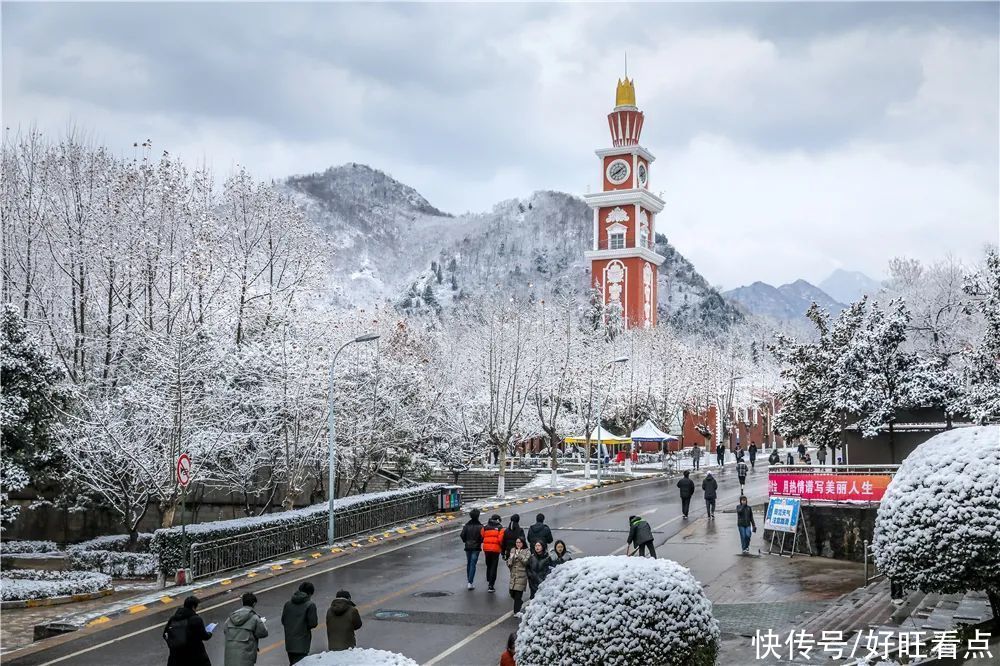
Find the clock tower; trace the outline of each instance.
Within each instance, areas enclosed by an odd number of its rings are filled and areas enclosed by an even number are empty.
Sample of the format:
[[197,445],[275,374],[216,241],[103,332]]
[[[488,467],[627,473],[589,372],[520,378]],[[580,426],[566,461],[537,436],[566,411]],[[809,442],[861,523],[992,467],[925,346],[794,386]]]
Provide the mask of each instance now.
[[664,208],[664,202],[649,191],[650,167],[655,157],[638,143],[645,116],[636,106],[634,82],[626,78],[618,81],[615,106],[608,116],[612,147],[596,150],[601,166],[602,192],[584,195],[584,199],[593,210],[593,245],[584,255],[591,261],[592,286],[601,292],[605,306],[619,310],[626,328],[649,327],[657,323],[657,269],[665,258],[654,252],[655,217]]

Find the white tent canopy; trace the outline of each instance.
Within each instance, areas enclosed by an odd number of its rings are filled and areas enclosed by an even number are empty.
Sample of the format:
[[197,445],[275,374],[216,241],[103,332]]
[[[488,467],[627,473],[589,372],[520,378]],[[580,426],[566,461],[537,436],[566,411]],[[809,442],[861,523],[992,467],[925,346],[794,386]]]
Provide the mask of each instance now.
[[[625,443],[630,442],[630,438],[622,437],[614,434],[601,427],[597,427],[591,432],[590,439],[591,443],[595,445],[599,436],[602,443],[612,444]],[[569,437],[564,440],[568,443],[577,444],[583,444],[588,439],[584,436],[577,436],[575,437]]]
[[634,441],[656,441],[661,442],[670,439],[675,439],[674,437],[662,431],[650,420],[646,420],[644,424],[630,434],[630,438]]

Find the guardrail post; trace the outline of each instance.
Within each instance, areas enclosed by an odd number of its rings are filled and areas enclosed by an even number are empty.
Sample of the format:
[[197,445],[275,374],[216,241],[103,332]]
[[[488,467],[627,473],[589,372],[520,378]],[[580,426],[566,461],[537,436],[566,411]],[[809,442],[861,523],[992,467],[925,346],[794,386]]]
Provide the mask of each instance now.
[[863,544],[864,552],[863,550],[864,573],[865,587],[867,587],[869,581],[868,552],[868,541],[863,539]]

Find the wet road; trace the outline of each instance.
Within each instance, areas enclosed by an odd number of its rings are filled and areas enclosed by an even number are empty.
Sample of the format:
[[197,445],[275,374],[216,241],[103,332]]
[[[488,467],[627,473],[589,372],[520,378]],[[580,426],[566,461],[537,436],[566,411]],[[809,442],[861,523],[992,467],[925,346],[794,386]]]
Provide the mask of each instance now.
[[[412,539],[262,583],[262,587],[234,589],[232,598],[218,597],[205,602],[200,610],[205,622],[219,622],[218,635],[206,644],[213,664],[223,664],[222,626],[228,614],[239,606],[238,595],[250,588],[259,596],[258,613],[268,619],[269,637],[262,640],[258,665],[287,664],[280,621],[281,607],[302,580],[314,582],[321,625],[314,631],[313,653],[326,649],[324,611],[338,588],[350,590],[365,623],[358,633],[358,645],[401,652],[422,664],[496,665],[508,634],[518,628],[507,592],[508,573],[501,564],[496,594],[486,593],[484,560],[480,557],[476,591],[465,590],[465,557],[458,537],[459,521],[454,530]],[[659,556],[670,556],[668,541],[679,534],[690,521],[682,521],[675,479],[650,479],[567,497],[547,499],[501,510],[505,525],[511,513],[519,513],[526,528],[539,510],[544,512],[556,539],[564,539],[574,556],[623,553],[629,514],[643,515],[656,530],[655,537]],[[159,633],[173,609],[20,658],[4,659],[4,664],[131,665],[166,664],[167,650]],[[719,478],[719,511],[734,506],[740,493],[735,474],[723,472]],[[749,477],[747,493],[759,497],[766,493],[766,467]],[[691,520],[704,515],[705,508],[699,488],[692,502]],[[733,527],[732,550],[738,552],[738,538]]]

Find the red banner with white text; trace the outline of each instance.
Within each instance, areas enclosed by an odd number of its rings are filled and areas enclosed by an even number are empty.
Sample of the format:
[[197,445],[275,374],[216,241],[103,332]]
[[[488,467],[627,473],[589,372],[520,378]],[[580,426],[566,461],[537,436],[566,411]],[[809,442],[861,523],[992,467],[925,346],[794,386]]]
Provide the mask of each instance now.
[[859,474],[798,474],[770,473],[769,478],[769,495],[796,497],[807,500],[842,502],[848,501],[869,502],[880,502],[893,475]]

